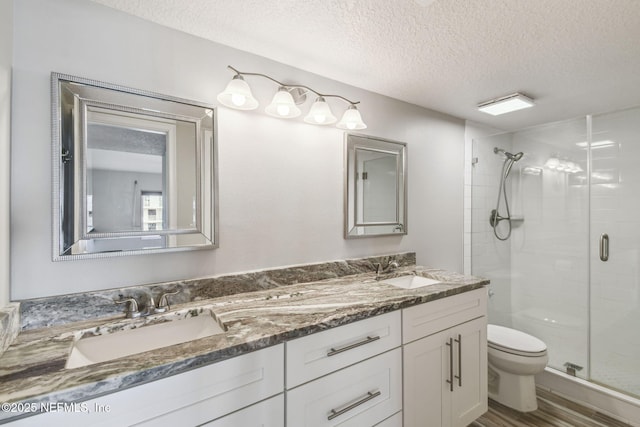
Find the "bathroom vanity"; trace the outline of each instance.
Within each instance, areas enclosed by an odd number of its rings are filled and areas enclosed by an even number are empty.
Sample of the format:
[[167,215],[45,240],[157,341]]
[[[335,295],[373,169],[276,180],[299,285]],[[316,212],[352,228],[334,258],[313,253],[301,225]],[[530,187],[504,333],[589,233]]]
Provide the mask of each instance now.
[[[14,426],[33,425],[33,421],[51,426],[152,425],[270,426],[364,426],[403,426],[425,425],[422,416],[428,410],[431,425],[465,426],[486,411],[486,280],[401,263],[400,268],[376,279],[376,274],[368,272],[207,299],[198,299],[182,304],[139,327],[140,331],[163,322],[181,322],[188,317],[213,315],[223,328],[216,334],[175,345],[72,368],[65,368],[70,350],[89,335],[118,335],[133,319],[114,318],[89,320],[23,332],[0,359],[3,380],[0,386],[0,401],[11,402],[17,411],[1,413],[0,423],[11,421]],[[430,284],[410,290],[384,282],[400,275],[431,279]],[[49,409],[47,413],[16,419],[32,410]],[[168,316],[182,316],[168,321]],[[24,360],[31,366],[24,370]]]

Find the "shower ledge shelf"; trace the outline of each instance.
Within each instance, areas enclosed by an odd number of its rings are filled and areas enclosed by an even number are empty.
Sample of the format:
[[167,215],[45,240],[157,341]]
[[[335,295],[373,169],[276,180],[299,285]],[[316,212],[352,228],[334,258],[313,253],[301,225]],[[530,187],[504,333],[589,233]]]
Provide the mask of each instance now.
[[512,225],[517,227],[521,225],[524,221],[524,217],[522,216],[512,216],[511,219]]

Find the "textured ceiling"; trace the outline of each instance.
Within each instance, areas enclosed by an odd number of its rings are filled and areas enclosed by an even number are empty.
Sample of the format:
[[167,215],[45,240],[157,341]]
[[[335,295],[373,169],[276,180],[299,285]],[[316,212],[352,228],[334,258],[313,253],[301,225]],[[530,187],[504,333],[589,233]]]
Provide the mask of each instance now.
[[[411,103],[503,129],[513,129],[627,107],[640,104],[640,0],[236,0],[93,0],[148,20],[352,85]],[[477,103],[517,91],[525,93],[536,99],[537,107],[493,118],[476,110]]]

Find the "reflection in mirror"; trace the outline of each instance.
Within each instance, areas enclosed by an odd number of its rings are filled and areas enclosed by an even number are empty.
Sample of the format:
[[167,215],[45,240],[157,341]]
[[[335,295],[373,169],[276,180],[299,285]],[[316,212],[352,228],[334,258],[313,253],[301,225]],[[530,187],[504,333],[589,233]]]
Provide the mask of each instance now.
[[174,250],[217,248],[217,203],[216,148],[214,136],[214,108],[204,104],[70,76],[52,73],[53,108],[54,234],[54,260],[133,254]]
[[406,144],[357,134],[345,134],[345,238],[367,237],[380,235],[407,234],[406,201]]

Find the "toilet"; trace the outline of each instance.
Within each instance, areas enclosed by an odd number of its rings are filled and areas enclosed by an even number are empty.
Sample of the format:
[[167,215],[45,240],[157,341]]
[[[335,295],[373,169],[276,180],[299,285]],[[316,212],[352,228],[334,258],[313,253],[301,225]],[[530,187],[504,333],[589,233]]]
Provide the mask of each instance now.
[[488,372],[489,394],[490,398],[502,404],[522,412],[536,411],[537,405],[534,375],[543,371],[548,362],[547,349],[545,343],[537,338],[523,332],[501,326],[489,324],[487,332],[488,356],[489,374]]

